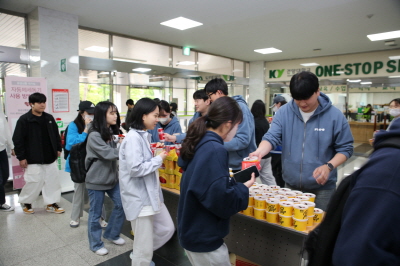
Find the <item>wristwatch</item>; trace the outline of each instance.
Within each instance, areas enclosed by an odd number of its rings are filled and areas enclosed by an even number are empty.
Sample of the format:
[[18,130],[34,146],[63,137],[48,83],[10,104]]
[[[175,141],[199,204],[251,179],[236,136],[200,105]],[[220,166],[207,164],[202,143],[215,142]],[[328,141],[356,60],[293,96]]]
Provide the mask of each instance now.
[[328,166],[328,167],[330,171],[334,170],[334,166],[330,163],[329,162],[325,164]]

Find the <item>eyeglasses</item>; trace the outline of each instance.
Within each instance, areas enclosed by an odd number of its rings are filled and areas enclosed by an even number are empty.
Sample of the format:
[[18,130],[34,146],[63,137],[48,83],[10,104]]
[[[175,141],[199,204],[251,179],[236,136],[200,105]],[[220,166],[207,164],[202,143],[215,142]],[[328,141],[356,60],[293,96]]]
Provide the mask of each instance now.
[[217,92],[210,92],[212,93],[207,93],[207,94],[210,99],[211,95],[212,95],[216,93]]

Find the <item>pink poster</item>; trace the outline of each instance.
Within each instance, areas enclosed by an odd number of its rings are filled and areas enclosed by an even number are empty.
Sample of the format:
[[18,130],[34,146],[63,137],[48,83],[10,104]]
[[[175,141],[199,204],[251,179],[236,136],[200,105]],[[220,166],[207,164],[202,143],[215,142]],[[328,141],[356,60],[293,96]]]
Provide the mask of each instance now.
[[[8,117],[8,122],[12,133],[13,133],[17,122],[20,116],[26,113],[31,109],[29,103],[29,97],[32,93],[39,92],[45,94],[47,98],[47,83],[45,78],[25,77],[19,77],[9,76],[5,78],[5,91],[6,113]],[[26,184],[23,177],[24,173],[24,169],[19,166],[19,162],[16,157],[12,156],[13,185],[15,189],[20,189]],[[46,107],[46,113],[49,108]]]

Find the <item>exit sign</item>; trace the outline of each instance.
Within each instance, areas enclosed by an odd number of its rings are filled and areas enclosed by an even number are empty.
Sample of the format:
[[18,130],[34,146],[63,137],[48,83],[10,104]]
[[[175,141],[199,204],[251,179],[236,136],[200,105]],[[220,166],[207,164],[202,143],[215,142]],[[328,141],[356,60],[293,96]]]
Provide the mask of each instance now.
[[183,55],[185,55],[189,56],[190,54],[190,50],[191,52],[190,47],[183,47],[183,51],[182,49],[183,53]]
[[66,59],[61,59],[60,66],[60,71],[62,72],[66,72],[67,68]]

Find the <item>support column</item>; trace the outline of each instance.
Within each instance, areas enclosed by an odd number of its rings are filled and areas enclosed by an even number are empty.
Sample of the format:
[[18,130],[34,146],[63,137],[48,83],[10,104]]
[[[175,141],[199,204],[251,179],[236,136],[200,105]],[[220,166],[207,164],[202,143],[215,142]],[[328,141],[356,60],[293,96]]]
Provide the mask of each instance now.
[[248,105],[250,109],[255,100],[260,99],[264,101],[265,101],[265,78],[264,61],[252,61],[254,62],[250,62],[249,85],[249,94]]

